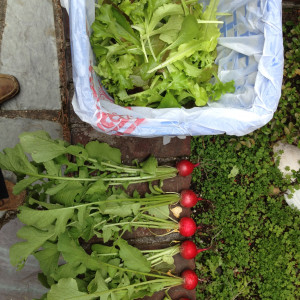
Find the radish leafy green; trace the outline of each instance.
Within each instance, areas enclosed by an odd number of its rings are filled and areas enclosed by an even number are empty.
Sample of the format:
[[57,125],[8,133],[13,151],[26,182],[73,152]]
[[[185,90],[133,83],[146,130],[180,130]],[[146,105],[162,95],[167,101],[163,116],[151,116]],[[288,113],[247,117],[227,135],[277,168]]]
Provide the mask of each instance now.
[[[13,148],[6,148],[0,155],[0,168],[12,171],[18,176],[14,191],[18,193],[25,189],[27,190],[26,202],[19,209],[18,218],[25,225],[16,234],[22,241],[16,243],[10,249],[10,263],[21,270],[31,254],[38,260],[42,273],[38,275],[41,283],[50,290],[41,299],[117,299],[121,300],[141,298],[157,291],[164,290],[183,283],[183,279],[170,273],[175,268],[172,256],[178,253],[178,245],[158,252],[150,250],[144,253],[121,238],[126,231],[131,231],[139,227],[168,230],[166,234],[178,231],[178,222],[169,216],[169,205],[178,203],[180,196],[177,192],[164,194],[160,186],[152,185],[152,180],[161,180],[175,176],[177,172],[176,168],[158,166],[157,160],[152,156],[142,162],[137,162],[132,166],[122,164],[120,150],[94,140],[86,145],[71,145],[61,140],[53,140],[44,130],[35,132],[25,132],[20,135],[20,143]],[[154,193],[141,197],[136,191],[129,197],[123,189],[133,182],[150,182],[150,191]],[[94,244],[89,251],[85,248],[94,236],[109,245]]]
[[[121,238],[125,232],[141,227],[152,229],[164,229],[169,233],[178,231],[178,222],[169,216],[169,205],[179,202],[180,195],[176,193],[164,194],[160,187],[149,185],[152,193],[142,197],[135,191],[132,196],[128,196],[122,187],[134,182],[150,182],[171,177],[177,174],[176,168],[158,166],[157,160],[151,155],[146,161],[130,166],[121,164],[121,153],[119,149],[113,148],[106,144],[93,141],[85,145],[72,145],[60,140],[53,140],[45,131],[25,132],[20,135],[20,143],[13,148],[6,148],[0,155],[0,167],[14,172],[17,176],[16,193],[26,189],[27,193],[26,202],[19,209],[18,218],[25,225],[16,234],[22,241],[16,243],[10,249],[10,263],[21,270],[31,254],[38,260],[42,272],[39,276],[40,281],[50,290],[41,299],[120,299],[134,299],[150,295],[157,291],[164,290],[183,283],[183,279],[169,273],[175,268],[172,256],[178,253],[178,246],[163,250],[159,253],[149,250],[145,254]],[[110,246],[97,244],[91,247],[91,252],[85,248],[94,236],[105,243],[109,242]],[[32,161],[27,157],[31,155]]]
[[[121,153],[119,149],[113,148],[107,144],[94,141],[89,142],[86,146],[80,145],[72,145],[60,140],[53,140],[45,131],[25,132],[20,135],[20,143],[13,148],[6,148],[0,155],[0,167],[14,172],[18,177],[18,181],[15,186],[14,193],[19,193],[26,188],[28,196],[26,205],[20,207],[19,219],[25,226],[18,232],[18,236],[25,241],[13,245],[10,252],[12,265],[21,267],[28,256],[36,251],[45,243],[56,241],[61,234],[69,231],[74,238],[80,238],[87,241],[95,235],[101,238],[106,242],[118,235],[120,231],[131,230],[142,226],[152,228],[161,228],[174,231],[178,224],[173,219],[169,220],[169,205],[177,203],[181,196],[176,193],[161,194],[162,190],[157,186],[152,186],[152,181],[165,179],[176,176],[178,169],[167,166],[159,166],[155,157],[151,156],[146,160],[132,166],[122,165],[121,160]],[[136,191],[131,198],[117,186],[126,188],[130,183],[149,182],[153,194],[141,199]],[[32,157],[33,161],[29,161],[28,154]]]
[[[91,201],[100,194],[102,194],[111,186],[116,186],[121,185],[125,187],[133,183],[150,182],[157,180],[162,180],[176,176],[177,172],[176,168],[165,166],[158,166],[156,158],[150,156],[146,161],[139,163],[135,166],[129,166],[121,164],[121,153],[119,149],[113,148],[107,144],[96,141],[89,142],[85,147],[81,145],[72,145],[60,140],[52,140],[46,132],[42,131],[35,132],[25,132],[20,135],[20,143],[13,148],[8,148],[4,149],[4,153],[0,153],[0,168],[12,171],[19,175],[20,181],[18,181],[14,188],[14,193],[19,193],[35,182],[43,179],[46,189],[45,194],[51,195],[55,195],[57,202],[68,201],[71,203],[88,196]],[[33,160],[31,163],[25,153],[30,154]],[[75,158],[72,161],[67,157],[71,155]],[[77,173],[72,177],[67,175],[74,172]]]
[[217,75],[217,67],[214,62],[217,54],[216,49],[218,38],[220,34],[217,17],[217,7],[220,0],[211,0],[209,5],[204,8],[197,0],[187,1],[160,0],[140,1],[118,0],[105,1],[99,0],[96,9],[95,21],[92,25],[91,44],[97,60],[97,64],[94,68],[101,78],[102,83],[114,98],[117,104],[125,106],[146,106],[154,108],[189,107],[206,105],[208,101],[216,101],[225,93],[231,93],[235,90],[233,81],[225,83],[220,82]]

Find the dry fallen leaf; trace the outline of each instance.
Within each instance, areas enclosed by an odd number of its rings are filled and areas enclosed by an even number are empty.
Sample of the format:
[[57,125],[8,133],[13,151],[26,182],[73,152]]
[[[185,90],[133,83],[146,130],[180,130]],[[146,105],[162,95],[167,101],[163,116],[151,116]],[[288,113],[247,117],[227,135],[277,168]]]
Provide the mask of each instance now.
[[181,208],[183,207],[177,206],[173,208],[172,207],[171,211],[176,218],[179,218],[181,213],[182,213],[183,209]]

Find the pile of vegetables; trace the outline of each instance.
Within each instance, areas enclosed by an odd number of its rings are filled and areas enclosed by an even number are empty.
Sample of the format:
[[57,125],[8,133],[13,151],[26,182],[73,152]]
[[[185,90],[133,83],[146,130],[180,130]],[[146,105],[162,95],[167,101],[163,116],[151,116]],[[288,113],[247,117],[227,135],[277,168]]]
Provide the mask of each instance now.
[[90,39],[97,63],[94,69],[101,79],[102,83],[118,105],[126,106],[145,106],[155,108],[166,108],[204,106],[209,101],[216,101],[225,93],[234,93],[234,81],[224,83],[219,80],[215,61],[217,54],[216,47],[220,32],[218,25],[223,22],[217,20],[217,16],[222,14],[217,12],[218,0],[211,0],[209,5],[205,7],[197,0],[183,0],[179,1],[169,0],[144,0],[140,1],[130,0],[99,0],[96,6],[95,20],[92,26],[92,33]]
[[[45,131],[25,132],[20,135],[20,143],[13,148],[6,148],[0,155],[0,168],[12,171],[17,175],[17,182],[14,188],[16,194],[26,189],[27,193],[26,203],[19,208],[18,218],[25,226],[20,229],[17,234],[23,241],[14,244],[10,250],[11,264],[22,269],[29,255],[33,255],[39,261],[42,272],[39,276],[40,281],[50,290],[42,299],[104,299],[137,299],[161,290],[167,291],[172,287],[180,285],[187,289],[195,289],[199,279],[193,270],[184,270],[180,277],[173,274],[175,268],[173,256],[179,253],[186,259],[193,259],[199,253],[208,249],[198,249],[192,241],[186,240],[180,244],[176,240],[169,248],[152,250],[140,250],[130,245],[123,237],[124,233],[142,227],[154,231],[163,229],[164,235],[177,232],[184,237],[192,237],[198,228],[194,220],[188,217],[183,217],[178,220],[170,215],[170,206],[180,204],[187,207],[193,207],[200,199],[192,190],[185,190],[180,193],[164,193],[162,189],[163,180],[180,174],[189,175],[197,165],[184,161],[178,163],[176,167],[158,166],[157,160],[152,156],[142,163],[135,161],[135,166],[128,166],[121,163],[121,153],[119,149],[113,148],[107,144],[93,141],[85,145],[70,145],[64,141],[54,140]],[[131,183],[148,182],[151,193],[141,197],[136,190],[131,197],[125,191]],[[95,236],[103,242],[92,245],[88,250],[89,241]]]

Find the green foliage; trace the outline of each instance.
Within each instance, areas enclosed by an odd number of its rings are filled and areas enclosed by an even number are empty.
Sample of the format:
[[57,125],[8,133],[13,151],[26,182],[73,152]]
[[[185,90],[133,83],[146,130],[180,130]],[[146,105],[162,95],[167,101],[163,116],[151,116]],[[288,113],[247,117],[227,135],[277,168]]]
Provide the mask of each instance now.
[[[143,1],[114,0],[109,3],[99,0],[96,7],[95,20],[91,27],[93,31],[90,39],[93,50],[97,60],[97,65],[93,68],[101,78],[103,84],[114,98],[117,104],[125,106],[146,106],[156,108],[167,108],[187,106],[204,106],[209,99],[216,101],[225,93],[231,93],[235,90],[233,81],[225,83],[220,82],[216,73],[217,68],[215,64],[217,40],[220,35],[216,13],[219,0],[211,0],[209,5],[205,8],[196,0],[186,2],[169,0]],[[217,80],[213,85],[210,81],[213,77]]]
[[[13,148],[6,148],[0,155],[0,167],[14,172],[19,177],[14,192],[27,189],[26,201],[19,209],[18,219],[25,225],[16,234],[22,241],[16,243],[10,249],[10,263],[19,269],[23,268],[28,257],[32,255],[39,261],[42,272],[39,276],[41,283],[51,290],[41,299],[97,299],[106,299],[127,300],[139,298],[183,283],[183,279],[163,272],[167,265],[167,271],[175,269],[172,254],[178,253],[180,247],[165,249],[159,253],[150,251],[145,254],[121,239],[124,232],[140,227],[159,229],[164,229],[170,232],[178,230],[178,221],[169,217],[169,205],[178,202],[180,195],[176,193],[163,194],[161,181],[159,186],[152,186],[152,180],[174,177],[177,173],[176,168],[159,166],[155,157],[151,156],[142,163],[135,161],[136,166],[128,166],[121,164],[121,151],[97,140],[85,145],[70,145],[60,140],[53,140],[44,130],[35,132],[25,132],[20,135],[20,143]],[[131,198],[120,186],[123,182],[126,188],[132,182],[145,182],[149,182],[155,194],[148,194],[142,199],[136,190]],[[86,252],[85,245],[95,235],[105,243],[109,241],[112,246],[97,245],[91,255]],[[59,262],[62,257],[65,263]],[[110,187],[118,184],[118,188]]]
[[299,51],[300,46],[300,42],[299,38],[300,32],[300,17],[298,17],[298,24],[296,24],[292,21],[290,21],[286,22],[285,26],[283,26],[283,32],[285,36],[284,46],[285,50],[285,63],[284,76],[285,76],[289,79],[294,78],[300,75],[300,49]]
[[[139,298],[147,295],[151,295],[155,292],[174,285],[179,285],[183,283],[181,278],[155,274],[150,272],[150,263],[142,254],[139,250],[129,245],[126,241],[119,239],[114,243],[120,248],[97,245],[96,250],[91,255],[87,254],[78,242],[66,232],[60,236],[57,244],[57,248],[61,253],[65,261],[64,264],[55,269],[51,268],[49,273],[47,268],[43,268],[44,274],[49,283],[54,280],[59,282],[51,285],[51,289],[47,295],[47,299],[106,299],[127,300]],[[57,266],[57,261],[54,261],[54,266]],[[41,250],[38,254],[46,250]],[[78,275],[82,275],[75,278],[73,278]],[[60,271],[64,268],[63,272]],[[42,261],[40,261],[42,267]]]
[[277,161],[273,159],[272,145],[277,141],[281,140],[299,146],[299,134],[300,130],[299,117],[299,59],[299,25],[295,26],[290,21],[283,30],[286,34],[285,43],[286,54],[284,83],[280,103],[273,119],[267,125],[251,134],[243,137],[215,136],[196,137],[192,139],[192,159],[202,161],[202,169],[194,169],[193,180],[194,189],[200,193],[202,197],[211,200],[214,205],[214,209],[207,209],[202,201],[198,204],[193,215],[198,223],[209,225],[210,231],[204,232],[195,238],[199,246],[207,246],[204,241],[213,243],[213,250],[204,252],[198,255],[196,264],[199,276],[204,281],[197,289],[197,299],[279,299],[286,300],[299,299],[300,295],[299,288],[300,230],[300,213],[286,205],[283,195],[287,190],[299,188],[300,174],[294,171],[294,178],[291,183],[291,178],[283,178],[277,167]]
[[[14,188],[14,192],[16,195],[27,188],[38,189],[39,185],[33,186],[34,182],[47,179],[47,182],[43,181],[41,185],[45,187],[45,194],[51,195],[55,195],[57,203],[71,204],[85,196],[89,196],[92,202],[92,195],[105,193],[109,186],[118,185],[123,185],[126,189],[131,183],[150,182],[170,178],[176,176],[177,172],[176,168],[159,166],[155,157],[151,156],[142,163],[136,162],[136,166],[126,166],[121,163],[121,153],[119,149],[113,148],[107,144],[96,141],[89,142],[85,147],[82,145],[69,145],[65,142],[61,140],[53,140],[46,131],[38,131],[34,132],[25,132],[20,135],[20,143],[13,148],[5,148],[0,155],[0,168],[14,172],[20,177]],[[67,176],[71,172],[76,172],[74,176]],[[33,161],[30,161],[27,154],[31,155]],[[73,160],[71,163],[70,154]]]
[[[18,231],[18,237],[27,241],[18,242],[11,247],[10,254],[10,258],[12,265],[22,268],[28,256],[44,245],[46,241],[51,242],[56,241],[60,235],[69,231],[74,238],[81,238],[86,241],[90,240],[95,234],[106,242],[111,239],[115,240],[121,236],[119,232],[127,230],[131,231],[134,228],[141,227],[169,229],[174,229],[179,226],[174,220],[168,220],[169,209],[167,205],[161,207],[161,201],[165,201],[162,196],[149,196],[145,202],[141,199],[127,198],[117,198],[118,190],[114,196],[109,197],[105,200],[78,204],[73,206],[63,206],[56,203],[44,203],[32,198],[29,199],[27,204],[21,207],[18,217],[21,222],[26,225]],[[52,253],[53,248],[47,247],[46,254],[41,256],[42,258]],[[168,211],[163,216],[161,208]],[[56,201],[49,197],[48,202],[54,202]],[[139,255],[134,254],[136,261]],[[36,204],[40,205],[37,210]],[[148,211],[149,215],[143,214]],[[134,253],[133,247],[130,252]],[[122,248],[118,242],[118,246]]]
[[[215,240],[215,251],[208,251],[198,256],[197,268],[200,276],[209,280],[198,289],[199,294],[197,299],[207,299],[212,296],[218,299],[232,299],[241,292],[239,299],[293,299],[300,292],[296,290],[297,278],[296,274],[300,248],[298,242],[300,238],[299,228],[300,224],[300,216],[298,211],[292,209],[285,204],[282,193],[287,189],[290,183],[282,178],[281,174],[272,158],[272,151],[269,145],[264,142],[264,134],[261,134],[262,139],[257,138],[255,145],[250,148],[243,146],[237,151],[236,146],[238,141],[232,142],[230,137],[223,136],[215,137],[202,137],[193,139],[193,155],[198,158],[205,158],[203,169],[199,171],[195,169],[193,179],[195,190],[199,191],[202,197],[209,199],[214,203],[215,209],[206,211],[201,208],[202,203],[198,204],[197,210],[194,214],[195,222],[211,225],[213,229],[209,236],[219,233]],[[197,244],[201,243],[202,237],[196,237]],[[275,187],[280,190],[279,194],[274,194]]]

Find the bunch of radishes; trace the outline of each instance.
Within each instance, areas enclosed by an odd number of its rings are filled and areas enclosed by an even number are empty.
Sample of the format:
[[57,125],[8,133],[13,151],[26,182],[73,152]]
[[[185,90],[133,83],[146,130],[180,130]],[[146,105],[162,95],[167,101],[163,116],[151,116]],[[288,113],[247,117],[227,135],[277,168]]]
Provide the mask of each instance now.
[[[197,254],[203,251],[208,250],[208,248],[202,249],[198,249],[194,242],[187,240],[181,244],[180,249],[180,253],[183,258],[187,259],[191,259],[195,258]],[[183,217],[179,222],[179,230],[180,234],[186,237],[192,236],[196,231],[198,227],[192,218],[187,217]],[[181,194],[180,204],[185,207],[190,208],[196,205],[198,201],[204,200],[198,196],[191,190],[183,190]],[[196,274],[193,270],[188,269],[183,271],[181,275],[184,280],[183,287],[188,290],[194,289],[197,285],[199,280]],[[179,176],[186,176],[190,175],[193,171],[195,167],[199,166],[200,163],[194,164],[187,160],[181,160],[176,166]]]
[[[149,284],[158,283],[155,288],[149,288],[149,293],[163,287],[167,289],[177,285],[182,285],[186,289],[190,290],[195,288],[198,282],[196,273],[189,269],[183,271],[180,278],[169,272],[165,274],[154,269],[152,264],[158,264],[160,252],[168,249],[156,249],[154,254],[147,253],[145,258],[151,266],[147,272],[139,272],[135,269],[121,264],[117,265],[98,260],[85,252],[79,241],[87,241],[94,233],[105,242],[104,233],[107,240],[119,239],[125,231],[140,227],[144,227],[167,230],[167,233],[178,232],[185,237],[190,237],[195,234],[198,227],[192,218],[183,217],[178,221],[172,218],[165,212],[166,218],[161,217],[151,214],[150,210],[157,209],[179,203],[184,207],[191,208],[199,201],[204,199],[198,197],[192,190],[185,190],[180,193],[156,194],[143,198],[131,198],[122,190],[124,198],[120,198],[120,194],[113,195],[112,188],[116,186],[126,188],[131,184],[146,182],[153,183],[177,176],[189,176],[197,165],[185,160],[180,161],[175,167],[165,166],[159,166],[157,161],[152,155],[145,161],[132,166],[128,166],[121,163],[121,152],[104,143],[93,141],[85,145],[70,145],[60,140],[52,140],[46,132],[37,132],[23,133],[20,137],[20,144],[12,149],[6,149],[0,156],[0,167],[18,174],[18,181],[14,189],[16,195],[27,188],[30,192],[30,201],[24,203],[17,217],[26,225],[18,233],[25,242],[29,250],[24,253],[24,242],[19,242],[12,246],[10,250],[11,263],[16,266],[23,266],[28,256],[32,254],[41,258],[48,253],[48,245],[53,244],[57,257],[63,256],[70,269],[73,263],[77,266],[77,254],[85,264],[84,268],[94,271],[102,270],[104,266],[117,270],[121,273],[140,274],[139,280],[146,280],[128,285],[128,289],[142,288]],[[68,278],[60,278],[57,283],[50,271],[58,269],[55,259],[50,262],[49,274],[43,270],[45,277],[50,278],[51,286],[48,299],[62,299],[63,295],[70,296],[61,286],[68,283],[76,290],[77,284],[73,276]],[[184,259],[192,259],[199,253],[208,249],[198,249],[192,241],[186,240],[180,245],[170,247],[172,256],[180,252]],[[123,284],[119,287],[93,293],[98,296],[108,293],[116,293],[127,288]],[[45,238],[35,239],[28,235],[29,231],[33,233],[42,232]],[[92,298],[89,290],[83,297]],[[76,201],[73,191],[76,186]],[[76,259],[74,263],[73,255],[73,247]],[[129,266],[132,261],[129,254]],[[83,295],[81,290],[76,295]],[[148,282],[147,278],[155,278]],[[27,159],[30,154],[32,160]],[[72,167],[68,166],[71,160]],[[112,254],[106,253],[107,257]]]
[[[193,259],[201,252],[208,250],[210,248],[198,249],[195,243],[189,240],[187,240],[180,244],[179,250],[181,255],[184,259]],[[179,222],[179,230],[180,234],[186,237],[189,237],[193,236],[198,228],[195,222],[192,218],[188,217],[182,217]],[[192,190],[188,189],[189,190],[183,190],[180,194],[180,203],[183,207],[190,208],[196,205],[200,201],[205,199],[197,196]],[[188,290],[193,290],[197,285],[199,280],[198,277],[194,271],[190,269],[186,269],[180,274],[184,281],[183,287]],[[193,171],[195,167],[199,166],[200,163],[194,164],[187,160],[181,160],[176,166],[179,176],[186,176],[190,175]],[[181,298],[181,300],[190,300],[187,298]]]
[[[135,222],[142,227],[153,228],[168,229],[168,233],[175,232],[179,232],[183,237],[192,237],[200,226],[196,225],[195,221],[189,217],[182,217],[178,222],[171,218],[171,220],[160,220],[160,218],[150,216],[143,214],[145,220],[140,219],[131,222],[132,226]],[[187,240],[181,243],[183,244],[164,249],[156,250],[155,251],[154,255],[150,255],[153,251],[149,250],[141,251],[147,255],[147,258],[151,263],[153,267],[163,260],[163,256],[167,254],[172,256],[178,253],[185,259],[194,259],[198,253],[208,250],[210,248],[198,249],[194,242]],[[191,189],[182,190],[178,198],[174,197],[169,204],[175,204],[179,202],[181,206],[188,208],[195,206],[200,201],[205,199],[198,197]],[[183,281],[183,287],[188,290],[194,289],[197,285],[199,280],[195,272],[190,269],[186,269],[180,274]],[[186,160],[181,160],[176,166],[177,174],[181,176],[187,176],[191,174],[194,168],[200,164],[194,164]],[[144,202],[145,207],[144,211],[147,212],[147,206],[151,207],[152,203],[158,202],[163,203],[161,199],[165,195],[161,195],[159,199],[155,197],[144,198],[148,200]],[[134,218],[138,219],[138,217]]]

